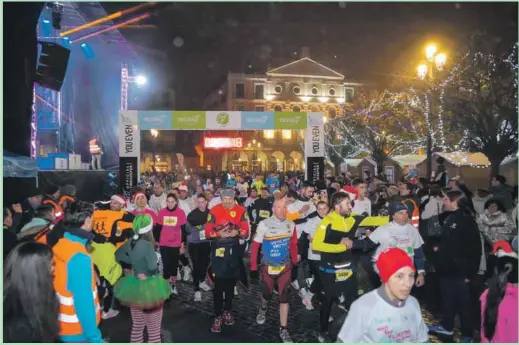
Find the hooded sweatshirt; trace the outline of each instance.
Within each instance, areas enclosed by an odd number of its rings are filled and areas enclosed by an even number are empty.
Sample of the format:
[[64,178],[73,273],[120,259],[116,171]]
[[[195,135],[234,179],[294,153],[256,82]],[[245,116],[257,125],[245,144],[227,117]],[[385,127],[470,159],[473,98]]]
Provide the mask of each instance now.
[[208,209],[201,211],[198,207],[188,214],[187,219],[186,229],[187,235],[187,242],[195,244],[204,242],[208,242],[205,235],[205,225],[207,222],[209,212]]
[[484,291],[480,298],[481,304],[481,343],[518,343],[519,339],[518,332],[518,289],[517,285],[507,284],[505,294],[498,308],[498,315],[495,333],[491,341],[484,336],[484,313],[486,306],[488,293],[488,289]]

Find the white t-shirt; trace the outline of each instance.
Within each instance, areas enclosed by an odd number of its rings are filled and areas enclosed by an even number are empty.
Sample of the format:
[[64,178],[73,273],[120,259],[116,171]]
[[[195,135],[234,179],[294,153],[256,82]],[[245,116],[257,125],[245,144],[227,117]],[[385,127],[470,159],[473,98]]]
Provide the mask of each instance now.
[[387,249],[395,247],[402,249],[412,258],[414,257],[414,251],[422,246],[424,242],[416,228],[410,224],[400,225],[394,222],[390,222],[377,228],[370,236],[369,239],[374,242],[380,244],[377,248],[373,257],[373,261],[376,262],[380,253]]
[[373,290],[357,299],[352,305],[347,317],[338,335],[338,339],[345,343],[423,343],[429,341],[428,332],[428,328],[423,319],[419,303],[413,296],[409,296],[402,307],[397,307],[392,305],[387,302],[379,295],[377,290]]
[[[310,219],[304,224],[303,231],[307,233],[310,237],[314,237],[317,229],[322,220],[319,216]],[[308,249],[308,259],[317,261],[321,259],[321,257],[320,252],[314,251],[312,250],[312,246],[310,245]]]
[[208,205],[208,209],[211,209],[217,205],[222,203],[221,197],[219,196],[215,196],[217,197],[213,197],[211,201],[210,201]]
[[167,197],[166,193],[162,193],[162,195],[157,197],[154,193],[150,198],[149,204],[150,208],[158,214],[163,208],[166,208],[166,201]]
[[359,199],[354,200],[354,205],[351,211],[360,215],[364,213],[365,211],[370,217],[371,215],[371,209],[372,205],[371,204],[371,200],[368,198],[364,198],[363,200],[359,200]]

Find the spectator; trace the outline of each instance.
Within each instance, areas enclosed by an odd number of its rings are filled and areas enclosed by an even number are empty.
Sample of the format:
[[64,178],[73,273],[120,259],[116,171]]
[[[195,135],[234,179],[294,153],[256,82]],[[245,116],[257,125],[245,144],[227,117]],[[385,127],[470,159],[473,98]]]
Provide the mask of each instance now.
[[490,192],[495,199],[499,199],[501,201],[507,212],[514,208],[514,203],[512,197],[512,188],[506,184],[506,178],[501,175],[497,175],[492,178]]
[[3,212],[3,249],[4,261],[12,249],[16,246],[17,242],[17,238],[15,234],[12,229],[13,221],[12,213],[8,207],[4,207]]
[[483,234],[485,239],[491,247],[498,241],[503,240],[507,242],[511,241],[516,231],[515,227],[511,218],[506,214],[506,210],[501,200],[492,198],[485,203],[485,212],[479,216],[477,221],[479,229]]

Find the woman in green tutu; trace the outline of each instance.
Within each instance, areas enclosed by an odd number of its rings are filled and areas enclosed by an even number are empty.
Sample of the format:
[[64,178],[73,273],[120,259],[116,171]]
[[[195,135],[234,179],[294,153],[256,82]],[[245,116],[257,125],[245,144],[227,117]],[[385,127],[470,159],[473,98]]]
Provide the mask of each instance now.
[[161,342],[161,327],[164,302],[169,298],[171,291],[169,283],[159,274],[157,258],[155,251],[155,243],[152,232],[153,224],[152,218],[146,214],[136,215],[133,225],[134,236],[123,245],[116,253],[116,261],[132,266],[132,272],[119,280],[115,287],[115,297],[124,305],[130,307],[132,320],[131,342],[144,342],[144,329],[147,328],[148,342],[153,343]]

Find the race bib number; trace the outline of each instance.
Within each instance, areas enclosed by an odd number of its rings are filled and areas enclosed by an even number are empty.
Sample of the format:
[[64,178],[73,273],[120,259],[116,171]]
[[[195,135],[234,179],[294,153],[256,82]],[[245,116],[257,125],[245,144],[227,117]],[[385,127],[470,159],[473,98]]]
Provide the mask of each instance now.
[[217,248],[216,251],[216,257],[224,257],[225,255],[225,248]]
[[269,211],[265,210],[260,210],[259,215],[262,218],[269,218],[270,214],[269,216]]
[[169,226],[176,226],[178,221],[178,218],[173,216],[174,217],[169,216],[165,216],[163,220],[163,224]]
[[352,270],[344,269],[340,269],[335,272],[336,277],[336,281],[341,282],[339,281],[344,281],[351,277],[353,273],[353,271]]
[[279,267],[268,266],[268,274],[271,275],[277,275],[281,273],[284,270],[285,266],[277,266]]
[[199,230],[199,234],[200,240],[206,240],[206,237],[205,230],[201,230],[200,232]]

